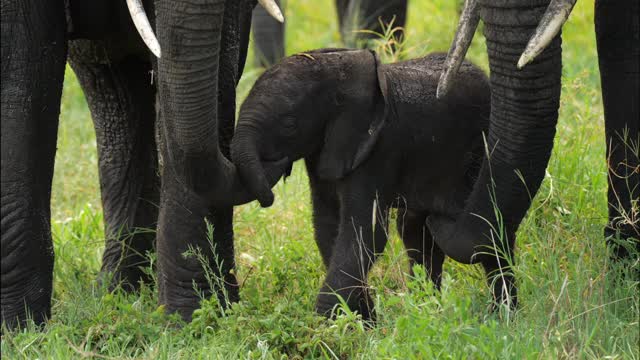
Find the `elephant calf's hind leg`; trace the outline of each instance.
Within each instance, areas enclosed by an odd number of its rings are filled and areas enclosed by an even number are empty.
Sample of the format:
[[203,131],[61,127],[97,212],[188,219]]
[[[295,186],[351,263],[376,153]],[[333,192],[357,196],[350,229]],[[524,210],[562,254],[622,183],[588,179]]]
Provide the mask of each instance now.
[[420,265],[424,267],[427,274],[434,283],[435,288],[439,289],[441,284],[442,271],[445,255],[433,240],[432,236],[426,224],[427,213],[417,213],[410,210],[405,210],[399,209],[398,212],[397,224],[398,232],[401,236],[410,260],[411,272],[413,275],[413,265]]

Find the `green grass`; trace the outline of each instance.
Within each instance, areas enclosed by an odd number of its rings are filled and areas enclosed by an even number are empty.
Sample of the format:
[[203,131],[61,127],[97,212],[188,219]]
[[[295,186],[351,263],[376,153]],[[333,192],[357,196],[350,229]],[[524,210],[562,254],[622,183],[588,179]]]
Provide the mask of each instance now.
[[[521,309],[508,316],[488,315],[489,293],[481,268],[446,261],[443,289],[439,295],[420,277],[411,280],[401,245],[394,231],[385,254],[370,276],[379,315],[379,326],[367,331],[352,313],[330,322],[313,315],[313,305],[324,271],[313,239],[307,180],[302,165],[297,163],[289,180],[276,186],[276,204],[267,210],[254,203],[237,208],[235,216],[238,268],[242,301],[221,317],[216,300],[206,300],[191,324],[181,326],[175,318],[164,315],[152,286],[135,295],[112,294],[96,285],[104,236],[97,174],[95,137],[84,98],[71,70],[66,73],[52,203],[54,244],[56,252],[53,317],[42,333],[31,328],[19,332],[3,334],[2,355],[3,359],[32,358],[223,358],[412,358],[515,358],[613,358],[638,359],[640,299],[637,283],[619,274],[620,266],[609,262],[601,231],[606,220],[606,177],[603,120],[593,29],[592,2],[580,1],[564,31],[564,60],[562,105],[555,147],[544,183],[518,233],[515,271],[519,281]],[[446,0],[410,1],[406,51],[407,56],[418,56],[431,51],[446,51],[453,35],[456,22],[455,2]],[[332,1],[291,0],[287,9],[287,53],[340,44]],[[488,69],[482,36],[475,38],[468,57]],[[243,99],[260,72],[249,64],[238,90]]]

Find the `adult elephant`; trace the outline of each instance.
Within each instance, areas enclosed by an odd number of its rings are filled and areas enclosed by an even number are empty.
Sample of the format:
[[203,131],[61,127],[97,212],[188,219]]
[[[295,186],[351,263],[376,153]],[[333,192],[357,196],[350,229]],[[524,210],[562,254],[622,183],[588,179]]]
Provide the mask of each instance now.
[[[340,32],[343,40],[348,47],[355,47],[362,44],[368,40],[376,38],[376,34],[357,31],[364,29],[383,34],[384,30],[380,23],[389,24],[393,20],[393,26],[401,28],[393,34],[397,40],[402,36],[406,20],[408,0],[335,0],[335,4],[337,13]],[[285,31],[284,24],[276,20],[263,8],[256,8],[253,14],[252,24],[254,41],[254,53],[256,65],[266,67],[276,62],[285,55]]]
[[[100,178],[107,240],[101,273],[112,275],[111,288],[122,282],[126,288],[134,288],[143,277],[139,267],[146,265],[144,253],[154,247],[154,236],[137,232],[137,228],[156,228],[159,301],[171,312],[177,312],[187,320],[198,305],[200,292],[206,295],[216,294],[225,301],[238,299],[238,288],[234,274],[232,204],[250,200],[237,179],[234,166],[227,160],[235,113],[235,87],[243,69],[248,41],[251,11],[255,4],[252,0],[147,1],[143,4],[136,0],[121,1],[103,0],[87,3],[81,0],[2,0],[2,69],[1,256],[1,319],[10,329],[23,323],[29,315],[38,325],[50,316],[54,256],[50,228],[50,200],[61,92],[67,55],[89,102],[97,136]],[[182,256],[191,247],[200,247],[211,268],[222,276],[224,286],[211,289],[202,266],[195,258]],[[207,240],[205,219],[213,224],[215,249],[211,249]],[[146,14],[156,14],[155,21],[159,42],[154,35]],[[272,1],[261,0],[276,16],[280,12]],[[159,58],[156,62],[144,44]]]
[[[489,59],[492,103],[490,125],[486,140],[489,157],[484,160],[479,177],[463,211],[455,218],[435,218],[430,222],[437,244],[459,262],[482,262],[490,272],[507,263],[505,257],[511,254],[517,229],[541,183],[551,153],[556,126],[561,88],[561,28],[576,0],[467,0],[449,56],[447,73],[442,74],[437,96],[445,96],[472,38],[479,20],[483,21]],[[607,156],[609,168],[609,221],[604,233],[608,240],[615,238],[630,239],[633,247],[640,251],[640,232],[638,222],[638,200],[640,196],[639,125],[639,55],[640,39],[639,2],[635,0],[597,0],[595,4],[595,23],[605,117]],[[506,294],[514,292],[511,275],[507,273],[504,280],[493,283]],[[626,249],[613,243],[615,257],[629,256]]]

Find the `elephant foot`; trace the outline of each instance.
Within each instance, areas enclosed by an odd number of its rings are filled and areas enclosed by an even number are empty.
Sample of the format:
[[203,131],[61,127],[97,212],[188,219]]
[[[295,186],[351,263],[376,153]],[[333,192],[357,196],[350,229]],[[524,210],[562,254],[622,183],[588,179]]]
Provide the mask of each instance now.
[[21,329],[25,328],[28,324],[28,320],[32,320],[36,327],[41,328],[45,325],[47,320],[51,317],[51,308],[50,304],[32,304],[27,312],[25,309],[25,304],[21,301],[18,305],[10,304],[5,306],[3,302],[2,311],[2,322],[3,326],[0,330],[3,332],[5,327],[10,330]]
[[607,242],[610,252],[611,257],[615,260],[636,259],[640,258],[640,229],[636,226],[630,224],[626,224],[620,227],[612,226],[610,225],[605,227],[604,231],[605,241]]
[[333,292],[326,287],[323,287],[317,299],[315,308],[317,313],[326,317],[336,319],[338,306],[341,302],[341,298],[343,300],[351,311],[356,312],[361,315],[362,319],[366,322],[369,327],[376,323],[376,315],[374,307],[374,303],[367,290],[357,289],[359,290]]
[[[224,279],[224,284],[216,285],[216,289],[212,290],[207,286],[200,285],[197,281],[191,282],[181,282],[181,284],[170,284],[167,280],[166,276],[158,275],[164,279],[159,279],[159,296],[160,304],[164,305],[165,311],[169,314],[178,313],[182,320],[189,323],[192,319],[193,312],[201,307],[200,303],[202,299],[208,299],[212,296],[216,296],[222,309],[227,309],[231,304],[239,301],[239,287],[234,274],[228,274]],[[194,291],[194,284],[199,289]]]
[[107,242],[103,257],[103,261],[101,270],[98,276],[98,282],[101,286],[107,284],[108,291],[113,291],[119,288],[127,293],[139,290],[141,283],[152,284],[152,279],[147,269],[151,266],[151,262],[147,256],[137,249],[133,249],[130,245],[126,245],[123,241],[111,240]]
[[32,320],[36,326],[43,326],[51,316],[51,296],[52,280],[50,278],[39,280],[31,280],[18,288],[8,288],[3,286],[1,300],[1,320],[3,325],[10,330],[18,329],[26,327],[28,320]]
[[159,287],[160,292],[159,297],[160,304],[164,306],[165,312],[168,314],[173,314],[177,313],[184,322],[190,322],[192,319],[193,312],[200,307],[200,302],[201,298],[207,298],[211,295],[202,290],[203,294],[200,295],[196,293],[192,287],[179,288],[173,287],[169,289],[167,285],[164,285],[164,290],[162,286]]

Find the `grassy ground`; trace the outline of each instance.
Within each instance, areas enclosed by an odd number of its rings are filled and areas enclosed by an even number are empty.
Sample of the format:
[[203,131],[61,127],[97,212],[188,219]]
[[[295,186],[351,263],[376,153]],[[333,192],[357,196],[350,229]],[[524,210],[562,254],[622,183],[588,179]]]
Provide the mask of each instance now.
[[[606,219],[606,184],[603,118],[594,41],[592,2],[580,1],[565,29],[562,107],[554,151],[544,183],[519,231],[516,273],[519,280],[521,308],[516,314],[488,315],[489,294],[481,268],[446,262],[443,293],[434,295],[429,283],[407,277],[407,263],[397,236],[393,231],[389,247],[371,276],[379,315],[379,326],[369,331],[351,313],[331,322],[313,316],[313,304],[324,270],[313,240],[307,178],[300,163],[287,183],[277,185],[275,206],[264,210],[254,203],[237,208],[235,217],[238,267],[242,301],[221,317],[216,301],[205,301],[190,325],[176,327],[177,319],[163,315],[153,286],[136,295],[110,294],[95,284],[104,239],[96,165],[95,139],[86,103],[71,71],[66,73],[53,196],[53,234],[56,253],[53,316],[44,333],[31,329],[2,336],[2,358],[301,358],[305,357],[334,358],[623,358],[638,359],[640,298],[637,284],[618,274],[618,267],[609,262],[601,233]],[[410,1],[406,55],[415,56],[449,47],[456,21],[455,2],[446,0]],[[332,1],[290,1],[287,11],[287,53],[340,44]],[[487,68],[483,39],[476,38],[468,57]],[[249,66],[239,88],[242,99],[262,70]]]

